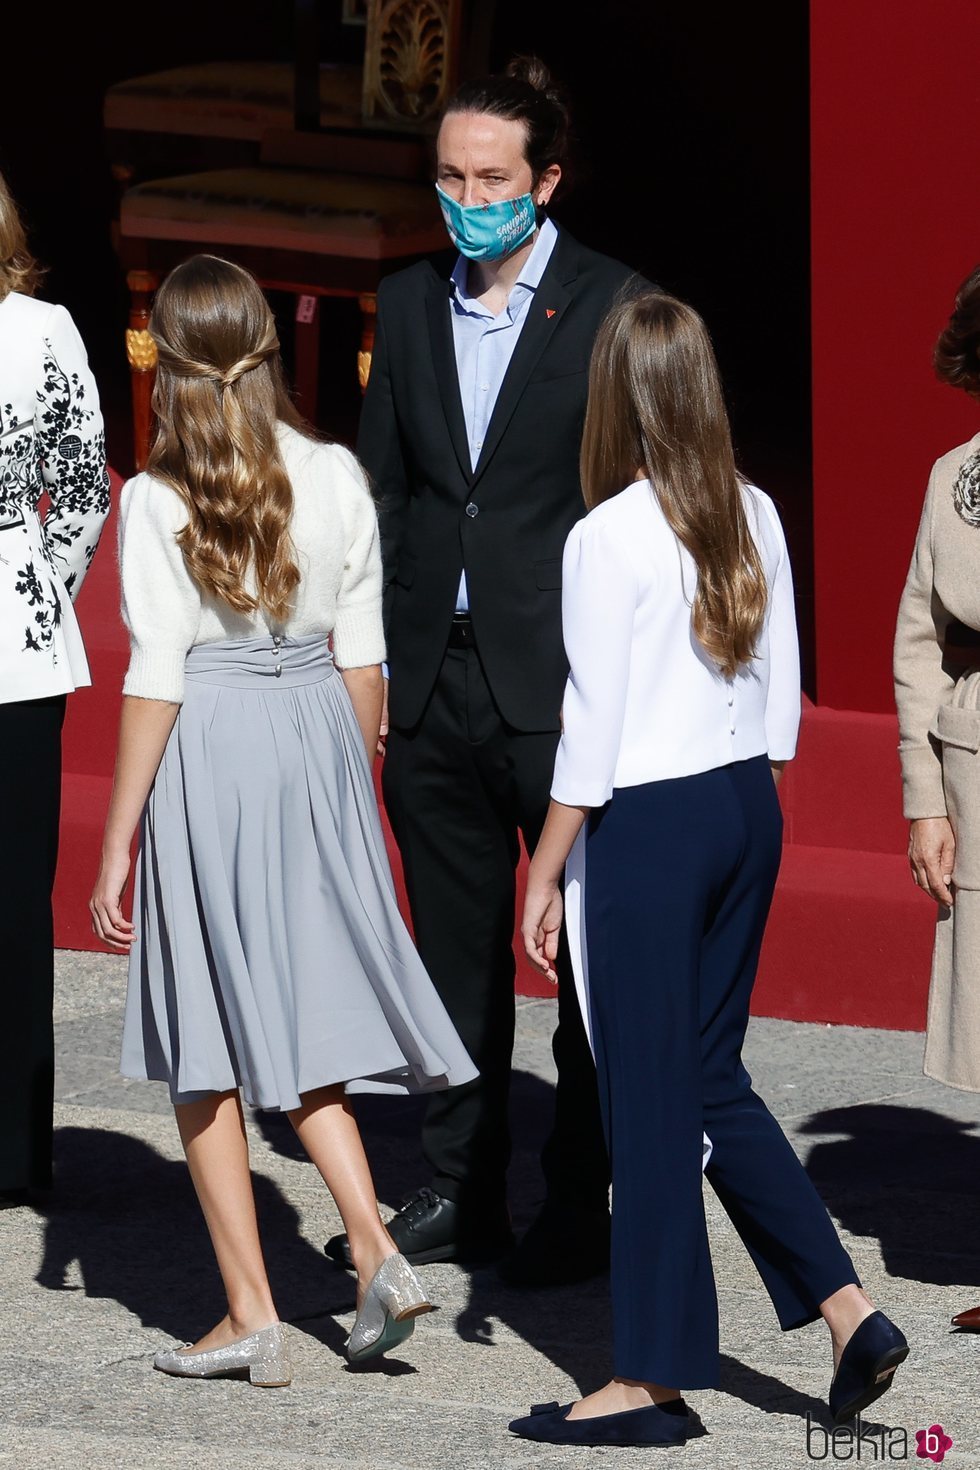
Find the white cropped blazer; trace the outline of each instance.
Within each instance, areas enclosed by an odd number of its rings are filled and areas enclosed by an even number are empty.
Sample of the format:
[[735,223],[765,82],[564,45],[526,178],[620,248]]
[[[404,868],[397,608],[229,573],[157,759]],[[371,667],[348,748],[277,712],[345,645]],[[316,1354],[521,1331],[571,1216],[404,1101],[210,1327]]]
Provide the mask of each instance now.
[[722,674],[692,633],[691,611],[696,585],[696,566],[667,523],[649,482],[643,479],[599,505],[571,529],[564,551],[562,608],[564,640],[570,668],[563,704],[563,725],[551,795],[566,805],[602,807],[617,788],[690,775],[767,753],[772,761],[790,760],[795,752],[801,713],[800,665],[791,571],[783,531],[772,500],[753,485],[742,487],[749,523],[761,557],[769,592],[765,621],[751,661],[730,678]]

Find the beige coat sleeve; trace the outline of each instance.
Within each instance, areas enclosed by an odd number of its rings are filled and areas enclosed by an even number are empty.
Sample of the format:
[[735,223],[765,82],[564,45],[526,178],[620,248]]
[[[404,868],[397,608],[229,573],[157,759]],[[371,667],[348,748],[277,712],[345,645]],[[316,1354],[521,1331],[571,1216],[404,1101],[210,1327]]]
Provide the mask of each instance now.
[[930,733],[939,706],[946,700],[955,682],[943,665],[944,639],[951,617],[939,599],[934,586],[934,527],[938,467],[933,467],[911,562],[899,609],[894,650],[894,682],[899,721],[899,749],[902,771],[904,816],[909,819],[944,816],[946,812],[940,745]]

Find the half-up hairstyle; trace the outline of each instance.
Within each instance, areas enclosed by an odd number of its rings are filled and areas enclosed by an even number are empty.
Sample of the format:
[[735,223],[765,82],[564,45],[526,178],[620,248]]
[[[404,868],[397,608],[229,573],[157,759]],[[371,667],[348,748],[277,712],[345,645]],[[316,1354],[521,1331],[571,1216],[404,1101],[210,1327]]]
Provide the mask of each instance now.
[[1,173],[0,175],[0,302],[13,292],[32,297],[43,277],[44,273],[29,249],[25,232],[14,200]]
[[952,386],[960,388],[972,396],[980,397],[980,265],[961,284],[957,294],[954,309],[947,326],[938,339],[934,355],[935,368],[940,379]]
[[291,401],[283,378],[274,319],[261,289],[248,271],[215,256],[196,255],[171,271],[156,294],[148,328],[158,348],[158,367],[153,402],[159,425],[146,470],[172,486],[188,509],[188,522],[177,538],[190,573],[201,589],[242,614],[261,609],[272,624],[285,623],[300,576],[289,531],[294,495],[279,449],[277,428],[280,421],[310,433]]
[[749,524],[715,357],[705,325],[694,309],[665,293],[645,288],[616,302],[597,334],[590,370],[589,396],[581,454],[581,470],[585,500],[590,509],[634,482],[639,474],[648,477],[668,524],[694,560],[698,575],[692,606],[692,633],[722,673],[729,678],[752,659],[765,616],[768,595],[764,570]]
[[553,80],[547,67],[535,56],[518,56],[512,59],[503,75],[489,76],[464,83],[449,102],[444,115],[455,113],[478,113],[522,123],[526,134],[525,157],[532,171],[532,187],[536,186],[542,173],[554,163],[567,170],[570,145],[570,112],[564,92]]

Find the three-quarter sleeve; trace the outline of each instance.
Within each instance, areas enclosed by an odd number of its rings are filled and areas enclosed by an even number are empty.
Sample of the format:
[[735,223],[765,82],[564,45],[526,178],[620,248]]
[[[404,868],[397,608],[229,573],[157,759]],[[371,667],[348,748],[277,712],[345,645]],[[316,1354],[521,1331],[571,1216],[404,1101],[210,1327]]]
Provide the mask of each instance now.
[[43,335],[42,381],[36,395],[35,428],[39,467],[51,504],[44,521],[43,532],[48,552],[73,601],[93,558],[110,505],[103,425],[96,384],[88,364],[85,348],[68,312],[61,306],[52,306]]
[[338,446],[332,446],[335,454],[339,494],[347,544],[333,630],[333,651],[338,668],[349,669],[381,664],[385,657],[382,605],[382,566],[377,512],[363,472],[356,458]]
[[624,725],[638,581],[627,549],[611,529],[588,516],[573,527],[566,542],[563,563],[562,617],[565,646],[570,668],[563,704],[563,731],[558,750],[551,794],[554,800],[571,806],[601,807],[611,798]]
[[947,811],[943,782],[941,751],[930,730],[939,707],[949,695],[955,681],[943,668],[944,638],[951,618],[934,588],[933,527],[937,472],[935,466],[931,475],[907,579],[900,604],[895,637],[893,670],[899,722],[899,752],[902,771],[904,816],[909,819],[943,816]]
[[131,635],[131,657],[123,688],[124,694],[176,703],[183,701],[185,658],[197,635],[201,614],[201,595],[187,568],[175,535],[186,522],[186,510],[174,490],[143,473],[124,485],[120,503],[119,553],[123,619]]
[[795,756],[801,717],[801,677],[799,643],[791,565],[784,533],[778,514],[768,497],[760,497],[778,552],[776,568],[771,580],[767,612],[767,629],[769,672],[765,711],[765,730],[768,754],[771,761],[787,761]]

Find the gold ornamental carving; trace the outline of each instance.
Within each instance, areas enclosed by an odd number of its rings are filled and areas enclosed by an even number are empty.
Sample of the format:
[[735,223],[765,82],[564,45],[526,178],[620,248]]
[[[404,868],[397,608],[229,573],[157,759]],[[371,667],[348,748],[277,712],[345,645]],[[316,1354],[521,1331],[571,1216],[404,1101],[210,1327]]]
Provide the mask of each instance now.
[[366,391],[369,381],[372,363],[372,353],[367,351],[359,351],[357,355],[357,370],[359,385],[362,392]]
[[130,328],[126,330],[126,348],[129,365],[134,371],[149,372],[156,368],[158,357],[156,344],[147,329],[138,330]]
[[365,59],[363,109],[365,118],[414,128],[436,122],[454,86],[459,37],[459,0],[382,0],[381,4],[370,7]]

